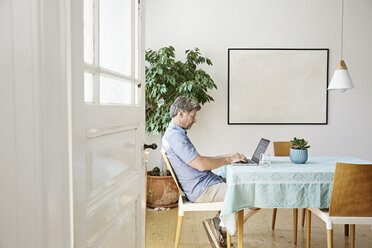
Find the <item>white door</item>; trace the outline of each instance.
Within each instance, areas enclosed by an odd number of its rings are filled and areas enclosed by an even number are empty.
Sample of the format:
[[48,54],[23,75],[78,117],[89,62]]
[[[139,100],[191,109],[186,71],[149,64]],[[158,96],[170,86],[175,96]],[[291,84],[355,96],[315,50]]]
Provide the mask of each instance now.
[[73,172],[74,248],[90,247],[114,248],[129,247],[145,247],[145,175],[143,149],[144,129],[144,83],[142,39],[140,5],[137,0],[73,0],[69,9],[71,18],[71,37],[65,37],[71,40],[71,64],[72,118],[71,135]]

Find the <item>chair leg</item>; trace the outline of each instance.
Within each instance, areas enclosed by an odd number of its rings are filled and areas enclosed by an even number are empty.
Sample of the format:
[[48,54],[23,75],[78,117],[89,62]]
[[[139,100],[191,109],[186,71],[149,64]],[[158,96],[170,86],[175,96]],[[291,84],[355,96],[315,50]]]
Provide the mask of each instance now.
[[231,236],[228,231],[226,231],[227,239],[227,248],[231,248]]
[[293,209],[293,244],[296,245],[297,243],[297,233],[298,217],[298,209]]
[[306,217],[305,210],[307,209],[302,209],[302,217],[301,226],[304,227],[305,221],[305,215]]
[[344,226],[344,234],[345,236],[349,236],[349,226],[350,225],[346,224]]
[[237,223],[238,229],[238,248],[243,248],[243,224],[245,223],[243,223],[244,210],[239,210],[237,213],[237,219],[238,225]]
[[351,224],[350,227],[350,248],[354,248],[355,246],[355,224]]
[[310,248],[310,244],[311,228],[311,213],[309,209],[306,209],[306,248]]
[[179,247],[180,237],[182,226],[183,220],[183,216],[180,216],[179,214],[177,221],[176,229],[175,240],[174,248],[178,248]]
[[327,248],[333,248],[333,229],[327,229]]
[[272,230],[276,229],[275,228],[276,216],[277,212],[277,208],[275,208],[273,209],[272,222]]

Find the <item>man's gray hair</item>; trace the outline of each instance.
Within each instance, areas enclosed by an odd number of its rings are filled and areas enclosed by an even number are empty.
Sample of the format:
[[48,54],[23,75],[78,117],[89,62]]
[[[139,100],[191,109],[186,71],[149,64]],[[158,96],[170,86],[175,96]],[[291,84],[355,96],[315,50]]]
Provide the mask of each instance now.
[[192,99],[185,96],[179,96],[173,103],[171,106],[170,111],[170,115],[172,119],[175,116],[182,110],[188,114],[191,111],[195,109],[197,111],[201,110],[201,106],[196,102]]

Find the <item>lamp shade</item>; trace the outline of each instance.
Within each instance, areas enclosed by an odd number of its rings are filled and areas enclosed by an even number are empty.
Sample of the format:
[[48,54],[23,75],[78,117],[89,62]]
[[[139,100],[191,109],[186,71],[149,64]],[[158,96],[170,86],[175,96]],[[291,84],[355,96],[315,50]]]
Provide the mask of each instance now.
[[328,87],[328,90],[334,90],[345,91],[345,90],[354,88],[354,87],[353,83],[346,66],[345,62],[342,59],[339,63],[337,68],[334,73],[330,83]]

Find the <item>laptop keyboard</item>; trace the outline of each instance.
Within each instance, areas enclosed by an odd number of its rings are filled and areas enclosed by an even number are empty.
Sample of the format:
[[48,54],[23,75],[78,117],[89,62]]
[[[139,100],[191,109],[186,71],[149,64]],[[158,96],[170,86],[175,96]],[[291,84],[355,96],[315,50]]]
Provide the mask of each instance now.
[[240,164],[257,164],[255,162],[249,159],[248,159],[247,163],[246,161],[240,161],[236,163]]

